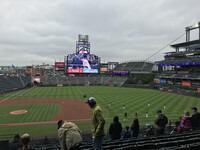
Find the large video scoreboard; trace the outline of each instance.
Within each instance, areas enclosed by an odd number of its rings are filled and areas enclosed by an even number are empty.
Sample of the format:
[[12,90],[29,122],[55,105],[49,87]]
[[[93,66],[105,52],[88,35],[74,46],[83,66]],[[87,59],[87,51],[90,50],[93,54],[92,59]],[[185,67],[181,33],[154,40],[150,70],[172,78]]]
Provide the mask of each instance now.
[[77,42],[76,43],[76,53],[72,54],[69,54],[67,58],[67,73],[99,73],[99,61],[100,63],[99,57],[93,54],[90,54],[90,47],[89,36],[87,35],[79,35],[79,38]]

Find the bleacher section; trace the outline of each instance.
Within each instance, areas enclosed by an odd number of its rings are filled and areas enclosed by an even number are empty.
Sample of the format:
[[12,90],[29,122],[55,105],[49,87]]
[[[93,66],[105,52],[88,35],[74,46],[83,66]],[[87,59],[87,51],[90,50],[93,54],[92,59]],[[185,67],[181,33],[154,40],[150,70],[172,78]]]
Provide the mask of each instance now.
[[10,92],[16,90],[25,88],[27,85],[31,83],[31,78],[29,77],[25,77],[9,76],[1,75],[0,78],[0,93]]
[[123,71],[138,72],[151,72],[153,67],[153,63],[145,62],[129,62],[127,63],[122,63],[116,66],[113,70],[114,71]]
[[[170,135],[169,134],[160,136],[158,137],[149,137],[124,139],[114,140],[114,141],[110,139],[108,135],[107,134],[104,138],[103,145],[103,149],[106,150],[198,150],[200,146],[200,131],[195,131],[197,132],[188,132]],[[46,139],[32,140],[31,142],[31,146],[33,150],[61,150],[61,149],[58,138],[49,138],[51,139]],[[85,150],[92,150],[92,139],[91,135],[86,134],[88,135],[83,135],[83,141],[80,147],[80,149]]]
[[78,77],[80,76],[74,77],[66,77],[68,76],[61,77],[47,76],[43,76],[41,77],[41,81],[44,85],[53,84],[60,84],[58,83],[71,85],[74,84],[114,84],[121,85],[129,78],[125,76],[122,77],[120,76],[108,76],[104,77],[98,76],[94,76]]
[[195,79],[199,80],[200,78],[200,73],[192,73],[194,74],[186,73],[177,73],[179,72],[175,73],[161,72],[163,73],[157,73],[156,76],[157,78],[161,78],[176,79],[190,79],[194,80]]

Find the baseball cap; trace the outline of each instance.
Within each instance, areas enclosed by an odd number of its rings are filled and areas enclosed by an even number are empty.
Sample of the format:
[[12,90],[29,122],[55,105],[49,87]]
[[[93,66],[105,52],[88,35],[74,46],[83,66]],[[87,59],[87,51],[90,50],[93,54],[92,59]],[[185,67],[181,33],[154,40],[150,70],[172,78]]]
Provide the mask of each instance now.
[[92,103],[96,103],[96,99],[94,97],[90,97],[86,103],[89,103],[87,104]]
[[146,124],[146,127],[150,127],[152,125],[150,124]]
[[64,120],[59,120],[57,124],[58,126],[58,131],[59,129],[62,125],[64,122]]
[[157,110],[157,113],[162,113],[162,111],[161,110]]

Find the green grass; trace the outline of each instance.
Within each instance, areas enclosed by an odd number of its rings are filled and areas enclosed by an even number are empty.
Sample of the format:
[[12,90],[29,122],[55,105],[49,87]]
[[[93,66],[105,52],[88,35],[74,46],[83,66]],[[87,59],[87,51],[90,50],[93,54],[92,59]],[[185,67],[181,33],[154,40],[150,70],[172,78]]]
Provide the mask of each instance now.
[[[54,116],[58,114],[59,112],[59,105],[57,104],[26,104],[24,105],[19,105],[1,106],[0,109],[0,124],[7,123],[17,123],[30,122],[34,122],[51,121],[52,120],[52,116]],[[12,115],[9,113],[16,110],[27,110],[28,112],[24,114],[16,115]]]
[[[42,87],[27,89],[29,90],[20,91],[18,95],[16,94],[17,92],[7,94],[2,98],[0,100],[12,99],[31,98],[59,98],[80,100],[83,101],[83,94],[87,94],[87,97],[96,97],[98,105],[100,105],[104,111],[104,115],[106,119],[106,128],[108,128],[110,123],[112,122],[112,118],[116,115],[118,115],[124,127],[126,125],[131,125],[132,121],[135,116],[136,111],[137,112],[140,124],[142,126],[148,123],[152,124],[156,116],[156,111],[159,109],[163,110],[164,114],[166,114],[169,120],[174,121],[178,120],[178,117],[183,115],[183,110],[188,110],[191,112],[190,108],[194,106],[198,107],[200,104],[200,99],[192,97],[163,92],[154,90],[144,89],[129,88],[111,87],[87,87],[81,86],[83,87]],[[16,130],[20,132],[27,128],[27,132],[32,133],[33,136],[37,135],[56,134],[57,130],[52,127],[56,125],[35,125],[34,125],[32,130],[31,126],[16,127],[0,127],[0,133],[15,133],[14,131]],[[37,120],[45,121],[50,119],[47,116],[55,115],[53,113],[49,111],[44,118],[43,115],[45,112],[41,113],[40,120],[38,117],[26,117],[25,119],[33,121],[39,121]],[[90,131],[90,121],[85,123],[76,123],[82,131]],[[8,118],[0,119],[0,123],[5,123],[9,121],[9,116]],[[124,115],[125,111],[128,113],[128,119],[124,121]],[[37,109],[37,112],[45,111],[37,106],[33,109]],[[52,129],[46,128],[42,130],[39,129],[45,126],[47,126]],[[149,118],[146,118],[145,115],[148,110]],[[166,109],[164,112],[163,107],[164,103],[166,105]],[[147,106],[148,102],[152,103],[150,107]],[[123,110],[123,105],[126,105],[126,110]],[[109,103],[113,104],[111,108],[109,108]],[[0,112],[2,112],[2,107],[0,107]],[[10,119],[10,121],[14,121],[14,119]],[[47,103],[43,105],[48,105]],[[14,130],[9,130],[11,128]],[[115,99],[117,96],[117,100]],[[37,131],[37,127],[39,131]],[[56,115],[56,108],[55,113]]]

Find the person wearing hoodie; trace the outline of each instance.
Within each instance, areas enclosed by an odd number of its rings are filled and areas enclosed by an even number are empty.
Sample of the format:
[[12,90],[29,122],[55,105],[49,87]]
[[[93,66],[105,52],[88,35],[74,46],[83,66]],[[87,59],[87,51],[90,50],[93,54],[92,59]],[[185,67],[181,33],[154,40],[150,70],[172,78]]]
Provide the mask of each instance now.
[[9,146],[9,150],[15,150],[23,147],[23,146],[20,140],[20,135],[19,134],[15,134],[15,135],[12,142],[10,142]]
[[138,137],[139,131],[139,123],[138,118],[135,118],[133,123],[131,127],[132,133],[132,137]]
[[165,129],[165,125],[166,126],[168,122],[168,118],[163,114],[161,110],[158,110],[157,113],[157,117],[154,121],[154,122],[156,126],[156,132],[157,136],[159,136],[163,134],[164,134]]
[[58,126],[58,136],[61,148],[63,149],[61,150],[78,150],[80,145],[81,144],[83,140],[82,138],[82,134],[78,127],[74,124],[74,123],[61,120],[60,121],[59,120],[57,124]]
[[92,124],[91,128],[92,132],[93,144],[93,150],[102,150],[103,148],[102,149],[102,144],[105,133],[105,120],[103,115],[103,111],[96,103],[96,99],[94,97],[90,97],[86,103],[87,103],[92,110],[92,114],[91,118]]
[[122,126],[120,122],[119,123],[119,119],[118,116],[115,116],[113,120],[113,124],[112,122],[109,128],[109,133],[112,140],[120,139],[121,138]]

